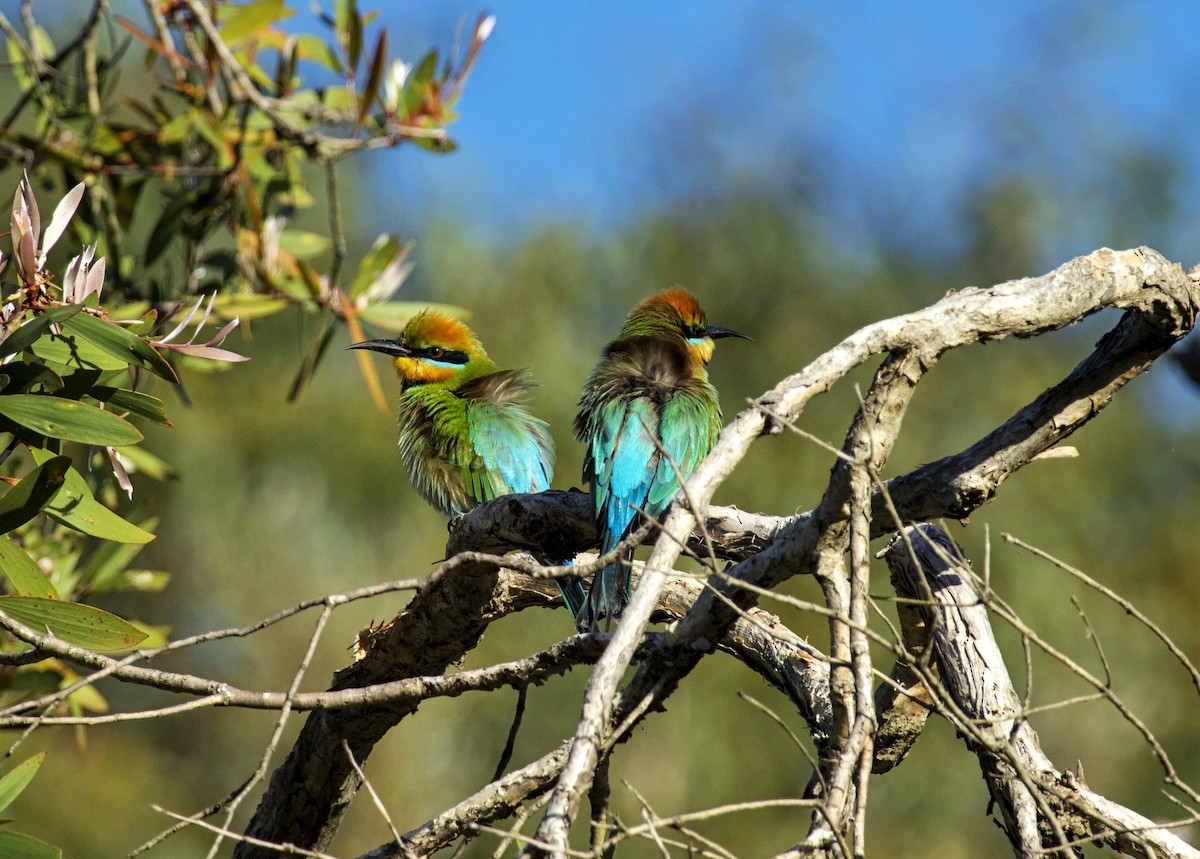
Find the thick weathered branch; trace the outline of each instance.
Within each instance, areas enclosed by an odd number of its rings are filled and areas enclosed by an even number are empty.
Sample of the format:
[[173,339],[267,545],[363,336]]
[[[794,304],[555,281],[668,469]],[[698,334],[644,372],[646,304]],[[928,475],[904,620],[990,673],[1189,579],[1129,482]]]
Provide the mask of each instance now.
[[[1142,857],[1200,857],[1200,852],[1143,816],[1089,790],[1072,774],[1057,770],[1041,749],[1036,733],[1021,714],[1022,706],[993,635],[987,608],[970,570],[959,559],[962,553],[938,527],[926,524],[907,529],[913,552],[897,539],[885,553],[900,597],[921,601],[931,591],[934,604],[921,606],[933,631],[933,646],[943,685],[954,705],[970,723],[963,736],[978,756],[990,793],[1004,816],[1005,830],[1018,856],[1035,857],[1043,850],[1069,846],[1059,841],[1100,843],[1127,855]],[[921,584],[922,576],[928,584],[928,592]]]
[[[925,516],[965,515],[989,499],[1006,477],[1095,416],[1119,389],[1191,329],[1198,312],[1197,283],[1153,250],[1144,248],[1120,253],[1106,249],[1075,259],[1043,277],[1010,282],[986,290],[969,289],[950,295],[925,310],[873,324],[854,334],[768,393],[724,429],[714,449],[687,483],[687,494],[701,509],[758,436],[775,428],[766,415],[793,421],[807,402],[875,353],[923,354],[931,360],[953,347],[1012,336],[1030,336],[1066,326],[1107,307],[1126,309],[1125,317],[1073,374],[974,447],[955,458],[959,473],[944,475],[953,491],[937,495],[937,485],[901,494],[908,506],[896,502],[906,519],[914,506]],[[650,587],[635,592],[615,642],[595,669],[567,768],[537,833],[560,853],[566,846],[566,831],[611,725],[628,725],[666,697],[731,625],[739,609],[754,604],[757,595],[714,579],[688,616],[672,630],[666,650],[644,662],[615,707],[609,704],[631,656],[636,629],[644,624],[659,571],[670,569],[697,520],[692,510],[677,505],[667,519],[648,563]],[[784,529],[767,549],[736,566],[734,574],[760,587],[772,587],[793,575],[813,573],[818,539],[827,532],[830,517],[844,518],[844,505],[837,510],[822,509]],[[957,491],[964,475],[978,481]],[[1011,448],[997,446],[1006,439]]]

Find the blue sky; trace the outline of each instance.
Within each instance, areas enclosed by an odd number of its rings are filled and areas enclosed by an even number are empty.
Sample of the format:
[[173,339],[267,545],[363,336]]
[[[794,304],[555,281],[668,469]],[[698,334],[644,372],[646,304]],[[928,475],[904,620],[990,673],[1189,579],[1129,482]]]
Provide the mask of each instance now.
[[[461,103],[462,119],[451,128],[462,149],[442,159],[404,150],[377,155],[374,167],[396,185],[394,209],[405,218],[450,217],[496,239],[564,218],[600,228],[620,225],[639,211],[666,204],[704,181],[703,169],[676,170],[676,162],[712,164],[766,183],[787,181],[788,156],[800,147],[818,155],[849,229],[870,210],[872,188],[884,182],[911,201],[911,229],[935,242],[952,197],[1000,164],[1036,164],[1048,183],[1061,182],[1063,196],[1087,182],[1104,182],[1098,170],[1110,146],[1124,141],[1182,149],[1186,158],[1179,196],[1197,200],[1200,148],[1194,130],[1200,84],[1200,53],[1188,47],[1200,29],[1200,4],[1159,2],[1096,3],[1019,0],[1005,4],[912,2],[827,4],[735,0],[564,3],[547,0],[504,0],[482,5],[448,1],[397,5],[382,13],[394,49],[409,60],[430,44],[450,45],[458,22],[470,23],[484,7],[498,20]],[[1194,256],[1198,206],[1189,201],[1190,219],[1178,235],[1146,236],[1168,255]],[[1087,244],[1088,221],[1082,212],[1076,231],[1063,242]]]

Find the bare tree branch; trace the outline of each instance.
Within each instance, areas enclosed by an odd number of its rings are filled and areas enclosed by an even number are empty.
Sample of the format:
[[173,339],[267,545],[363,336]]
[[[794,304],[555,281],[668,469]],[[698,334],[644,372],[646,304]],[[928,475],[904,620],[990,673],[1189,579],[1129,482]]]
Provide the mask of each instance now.
[[977,755],[990,791],[1004,818],[1006,831],[1019,857],[1034,857],[1049,849],[1096,841],[1127,855],[1142,857],[1200,857],[1200,852],[1147,818],[1089,790],[1074,774],[1057,770],[1042,751],[1035,732],[1021,713],[1023,708],[993,635],[987,609],[970,570],[958,560],[959,550],[945,533],[931,524],[908,529],[916,559],[896,540],[885,554],[901,596],[921,600],[919,579],[925,577],[935,602],[922,608],[927,615],[938,615],[932,640],[945,690],[974,728],[965,737]]

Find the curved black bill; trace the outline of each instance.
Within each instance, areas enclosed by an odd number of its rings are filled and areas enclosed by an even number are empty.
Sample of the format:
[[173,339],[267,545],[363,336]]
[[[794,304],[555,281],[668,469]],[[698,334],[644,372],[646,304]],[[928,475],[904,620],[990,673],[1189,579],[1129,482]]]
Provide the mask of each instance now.
[[395,340],[381,339],[375,339],[351,344],[344,348],[348,350],[357,349],[374,351],[393,356],[410,356],[414,353],[411,348]]
[[734,330],[718,326],[708,326],[705,330],[706,335],[710,338],[715,339],[730,337],[735,337],[743,339],[752,340],[749,336],[741,333]]

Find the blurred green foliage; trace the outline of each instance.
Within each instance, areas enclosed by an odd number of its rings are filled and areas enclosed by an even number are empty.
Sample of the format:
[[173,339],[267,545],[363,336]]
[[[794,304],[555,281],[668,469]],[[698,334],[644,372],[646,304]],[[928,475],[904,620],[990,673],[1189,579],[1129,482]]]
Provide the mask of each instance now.
[[[577,485],[582,453],[569,432],[580,384],[631,305],[651,291],[679,282],[699,295],[713,321],[751,334],[751,349],[719,351],[710,369],[728,415],[863,324],[934,302],[947,289],[1041,273],[1049,239],[1045,213],[1075,206],[1137,208],[1094,237],[1094,246],[1150,241],[1172,213],[1143,199],[1145,173],[1169,178],[1169,154],[1130,151],[1104,167],[1113,180],[1076,201],[1048,201],[1035,175],[998,174],[963,199],[957,252],[933,257],[884,237],[855,255],[827,240],[835,225],[815,197],[714,176],[704,194],[601,235],[556,225],[503,249],[475,242],[456,223],[428,225],[410,298],[464,305],[491,354],[504,366],[530,366],[539,383],[532,409],[551,423],[559,450],[556,487]],[[276,314],[244,323],[251,362],[230,373],[185,376],[187,406],[164,395],[174,429],[143,421],[146,446],[181,479],[161,485],[134,474],[141,514],[162,522],[138,563],[173,572],[169,589],[100,594],[96,602],[124,616],[151,619],[179,636],[249,623],[307,597],[427,572],[444,551],[445,523],[407,486],[395,452],[395,424],[372,408],[354,359],[330,347],[298,405],[283,402],[297,368],[311,363],[314,343],[337,347],[344,336],[301,303],[284,301]],[[971,522],[948,529],[1028,624],[1095,673],[1103,670],[1080,611],[1090,620],[1112,672],[1113,687],[1157,735],[1187,782],[1200,782],[1195,689],[1152,636],[1109,602],[998,538],[1009,531],[1084,570],[1136,602],[1194,658],[1200,653],[1197,508],[1200,460],[1194,427],[1168,419],[1190,396],[1166,363],[1122,392],[1104,415],[1071,438],[1081,457],[1035,463],[1016,476]],[[188,814],[226,795],[249,775],[271,731],[272,713],[203,710],[186,716],[90,730],[83,745],[65,731],[40,730],[26,746],[51,749],[34,786],[12,806],[23,828],[80,856],[128,851],[170,823],[150,803]],[[782,730],[738,696],[743,692],[771,706],[802,737],[805,725],[780,697],[735,662],[714,655],[614,757],[614,808],[624,822],[640,822],[639,802],[622,778],[664,816],[734,801],[799,796],[810,767]],[[886,477],[961,448],[991,429],[1068,371],[1115,316],[1106,315],[1056,335],[964,349],[946,356],[917,393]],[[891,856],[1008,857],[1009,844],[986,816],[987,796],[974,759],[944,723],[934,719],[903,766],[871,782],[868,845]],[[451,805],[488,779],[504,744],[516,695],[507,692],[428,702],[377,748],[366,771],[402,831]],[[1161,792],[1162,775],[1139,735],[1107,705],[1090,703],[1039,712],[1032,718],[1048,753],[1064,769],[1080,760],[1090,787],[1153,817],[1171,818],[1178,811]],[[715,500],[780,515],[813,507],[833,460],[816,446],[787,433],[758,442]],[[222,642],[174,656],[167,667],[274,691],[285,687],[307,643],[314,619],[303,616],[246,641]],[[585,675],[580,671],[531,690],[513,766],[542,754],[572,731]],[[780,808],[718,818],[696,827],[738,855],[764,855],[796,842],[808,816]],[[564,611],[513,616],[493,626],[467,668],[525,655],[571,632]],[[347,661],[357,629],[395,614],[404,601],[394,597],[339,609],[304,685],[317,690]],[[804,429],[838,445],[857,403],[853,384],[869,382],[868,368],[813,403],[799,422]],[[358,801],[345,822],[334,852],[355,855],[391,838],[371,803]],[[1051,660],[1033,654],[1031,702],[1043,706],[1090,691]],[[187,249],[189,225],[208,210],[158,204],[179,225],[154,264],[189,271],[206,252]],[[294,237],[295,272],[336,270],[336,253],[306,233]],[[164,704],[160,692],[104,684],[111,707],[124,709]],[[828,636],[823,619],[766,603],[820,647]],[[162,176],[145,184],[165,196],[197,194],[207,180]],[[190,830],[167,842],[165,855],[198,855],[210,838]],[[151,217],[130,227],[132,258],[156,245]],[[1023,655],[1015,632],[997,630],[1020,689]],[[399,240],[385,237],[371,259],[404,262]],[[352,28],[343,21],[331,50],[352,51]],[[784,592],[820,599],[813,582],[792,581]],[[308,187],[314,211],[328,207],[327,184]],[[873,591],[888,614],[886,572],[879,566]],[[146,275],[149,298],[181,280]],[[260,247],[264,222],[252,226],[242,249]],[[196,129],[184,147],[211,147],[210,135]],[[372,178],[346,171],[343,184],[359,189]],[[620,855],[658,855],[652,845],[630,845]],[[101,220],[82,239],[103,241]],[[486,838],[469,855],[491,852]],[[224,270],[254,280],[241,265]]]

